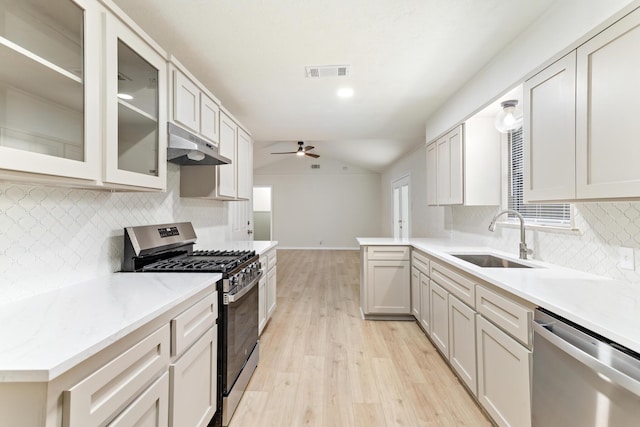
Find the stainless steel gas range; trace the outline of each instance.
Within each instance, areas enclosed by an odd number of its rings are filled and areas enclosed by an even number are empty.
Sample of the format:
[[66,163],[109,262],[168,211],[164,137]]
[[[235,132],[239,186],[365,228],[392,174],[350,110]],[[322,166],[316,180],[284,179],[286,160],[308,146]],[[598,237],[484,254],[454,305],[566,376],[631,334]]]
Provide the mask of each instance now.
[[217,282],[219,315],[218,321],[217,410],[208,426],[227,426],[257,365],[259,357],[258,324],[258,282],[262,273],[259,256],[253,251],[192,250],[197,238],[191,222],[178,223],[130,227],[124,229],[124,258],[121,270],[131,272],[174,272],[178,273],[199,272],[222,273],[222,279]]

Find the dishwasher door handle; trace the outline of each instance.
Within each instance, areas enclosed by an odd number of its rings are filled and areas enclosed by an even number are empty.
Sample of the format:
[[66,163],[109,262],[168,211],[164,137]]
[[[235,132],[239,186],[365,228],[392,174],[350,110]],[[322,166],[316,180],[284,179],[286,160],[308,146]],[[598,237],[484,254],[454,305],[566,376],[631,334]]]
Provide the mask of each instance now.
[[[616,384],[624,388],[635,395],[640,397],[640,381],[619,371],[591,355],[574,346],[551,331],[535,321],[532,323],[534,332],[538,334],[548,342],[574,359]],[[535,340],[533,352],[535,353]]]

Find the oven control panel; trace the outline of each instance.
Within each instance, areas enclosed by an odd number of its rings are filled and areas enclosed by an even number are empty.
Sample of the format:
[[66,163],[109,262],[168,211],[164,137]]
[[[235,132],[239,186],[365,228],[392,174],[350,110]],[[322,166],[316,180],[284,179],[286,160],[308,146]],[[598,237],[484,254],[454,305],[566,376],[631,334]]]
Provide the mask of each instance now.
[[180,234],[178,228],[174,226],[169,227],[159,228],[158,231],[161,238],[164,238],[174,236],[179,236]]

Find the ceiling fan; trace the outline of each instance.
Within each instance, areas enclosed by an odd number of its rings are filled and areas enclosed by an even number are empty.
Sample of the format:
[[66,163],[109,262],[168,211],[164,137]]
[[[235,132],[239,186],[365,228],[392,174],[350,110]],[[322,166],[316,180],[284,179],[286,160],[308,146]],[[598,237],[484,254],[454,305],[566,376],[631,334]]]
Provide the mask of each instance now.
[[298,141],[298,150],[293,152],[282,152],[270,153],[273,154],[295,154],[299,156],[308,156],[313,158],[317,158],[321,156],[311,153],[308,152],[316,147],[312,146],[309,146],[303,147],[304,143],[303,141]]

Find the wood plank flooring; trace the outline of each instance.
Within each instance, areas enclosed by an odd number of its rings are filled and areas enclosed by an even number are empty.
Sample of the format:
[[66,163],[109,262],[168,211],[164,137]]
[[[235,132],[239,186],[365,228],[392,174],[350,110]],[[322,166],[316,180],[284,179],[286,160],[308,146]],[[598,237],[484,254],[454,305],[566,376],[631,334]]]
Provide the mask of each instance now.
[[490,422],[469,395],[416,323],[407,321],[365,321],[361,319],[359,309],[359,251],[313,251],[277,250],[277,309],[261,337],[260,362],[231,422],[229,427],[297,427],[306,426],[329,427],[438,426],[491,426]]

